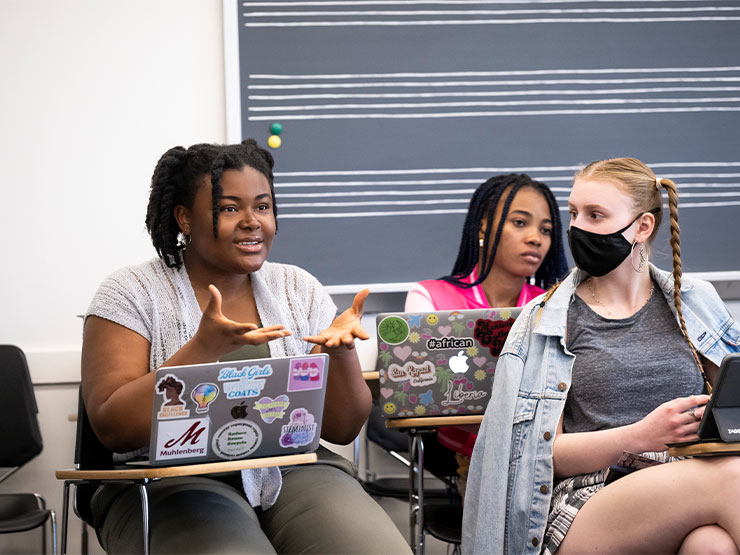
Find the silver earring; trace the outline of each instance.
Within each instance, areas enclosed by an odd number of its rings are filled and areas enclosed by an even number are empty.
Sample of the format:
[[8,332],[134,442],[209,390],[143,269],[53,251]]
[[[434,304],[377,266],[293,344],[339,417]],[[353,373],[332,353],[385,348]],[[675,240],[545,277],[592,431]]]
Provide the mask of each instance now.
[[191,242],[191,238],[190,234],[185,234],[179,231],[177,239],[177,245],[179,249],[185,250],[190,243]]
[[639,243],[639,250],[638,253],[639,261],[637,265],[635,265],[634,258],[635,247],[638,243],[634,242],[631,249],[630,256],[630,260],[633,268],[636,272],[640,273],[644,271],[646,265],[648,260],[648,255],[644,243]]
[[483,247],[484,245],[484,238],[479,238],[479,247]]

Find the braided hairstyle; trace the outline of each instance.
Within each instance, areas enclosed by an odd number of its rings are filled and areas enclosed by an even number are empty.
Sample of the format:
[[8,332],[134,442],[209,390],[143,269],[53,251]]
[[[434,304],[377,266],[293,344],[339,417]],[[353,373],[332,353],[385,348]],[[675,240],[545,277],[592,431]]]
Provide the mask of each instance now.
[[[565,275],[567,267],[562,238],[561,222],[557,203],[550,189],[543,183],[533,180],[527,174],[506,174],[492,177],[478,187],[472,196],[465,221],[457,258],[451,274],[440,278],[461,288],[468,288],[480,284],[487,278],[491,271],[503,229],[511,204],[518,191],[523,187],[530,187],[541,193],[547,202],[549,207],[552,223],[551,245],[534,277],[535,285],[547,289]],[[492,235],[494,215],[497,207],[504,196],[502,211],[495,233]],[[483,248],[480,248],[478,236],[484,217],[487,222]],[[478,278],[471,283],[464,280],[478,265]]]
[[670,223],[670,243],[673,255],[674,303],[681,330],[697,364],[708,390],[711,391],[711,387],[698,354],[689,337],[682,311],[681,291],[682,271],[680,240],[680,229],[678,223],[678,192],[675,183],[669,179],[656,177],[652,170],[638,159],[632,158],[615,158],[590,163],[576,174],[574,179],[585,178],[607,181],[615,184],[631,196],[638,213],[653,212],[655,219],[655,226],[648,240],[648,244],[652,243],[657,235],[662,219],[662,189],[667,191]]
[[221,178],[225,170],[240,170],[247,166],[263,174],[269,183],[277,229],[277,207],[275,201],[273,172],[274,159],[268,151],[258,146],[254,139],[247,139],[238,145],[195,144],[187,149],[180,146],[174,147],[165,152],[159,160],[153,174],[145,223],[157,253],[167,266],[179,268],[183,263],[182,252],[186,245],[174,215],[174,209],[178,204],[192,209],[196,190],[210,179],[212,190],[213,233],[216,238],[218,234],[219,201],[222,195]]

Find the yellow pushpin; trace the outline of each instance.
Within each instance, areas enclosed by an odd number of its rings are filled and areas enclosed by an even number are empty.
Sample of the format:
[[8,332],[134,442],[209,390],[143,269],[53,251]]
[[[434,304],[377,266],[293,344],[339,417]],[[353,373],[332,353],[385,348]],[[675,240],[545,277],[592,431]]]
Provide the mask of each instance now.
[[277,135],[271,135],[268,139],[268,144],[271,148],[276,149],[280,147],[282,142],[280,137]]

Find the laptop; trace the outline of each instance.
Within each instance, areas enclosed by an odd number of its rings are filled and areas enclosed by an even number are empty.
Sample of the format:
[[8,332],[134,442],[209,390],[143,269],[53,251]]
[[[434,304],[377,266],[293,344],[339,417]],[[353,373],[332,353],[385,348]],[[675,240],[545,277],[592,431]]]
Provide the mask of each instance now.
[[290,357],[221,362],[159,368],[156,373],[149,454],[149,465],[175,465],[303,453],[315,451],[319,443],[327,378],[328,354],[316,354]]
[[725,355],[720,367],[710,400],[707,404],[697,432],[699,437],[697,441],[670,444],[671,452],[680,449],[689,449],[695,452],[684,454],[711,454],[711,450],[701,447],[719,443],[729,444],[733,443],[738,445],[732,446],[721,446],[717,448],[717,454],[729,452],[728,448],[740,450],[740,409],[740,353]]
[[521,311],[519,307],[426,312],[381,313],[377,316],[376,325],[378,344],[379,400],[385,418],[423,417],[446,415],[483,414],[489,399],[497,360],[511,327]]

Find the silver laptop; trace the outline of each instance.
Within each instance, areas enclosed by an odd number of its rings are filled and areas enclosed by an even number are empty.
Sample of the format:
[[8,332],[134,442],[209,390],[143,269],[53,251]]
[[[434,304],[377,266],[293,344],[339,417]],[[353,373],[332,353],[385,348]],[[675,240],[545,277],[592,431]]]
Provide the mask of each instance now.
[[150,465],[171,465],[251,458],[311,452],[318,448],[326,387],[328,364],[328,354],[316,354],[291,357],[222,362],[159,368],[156,373],[149,457]]
[[521,311],[521,307],[447,311],[387,313],[377,315],[376,326],[378,341],[378,368],[380,375],[380,405],[386,418],[479,414],[484,412],[489,399],[497,360],[513,323]]

